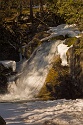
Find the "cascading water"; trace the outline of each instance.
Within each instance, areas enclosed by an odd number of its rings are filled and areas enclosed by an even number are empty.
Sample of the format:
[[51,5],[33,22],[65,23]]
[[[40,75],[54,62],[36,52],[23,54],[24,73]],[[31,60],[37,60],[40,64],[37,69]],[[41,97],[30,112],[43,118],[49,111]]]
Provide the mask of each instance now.
[[19,71],[18,74],[20,74],[16,81],[15,83],[15,81],[11,83],[9,83],[8,89],[10,93],[0,97],[0,100],[18,100],[31,99],[35,97],[38,93],[42,87],[45,81],[47,75],[51,66],[52,66],[52,62],[54,57],[57,52],[57,46],[62,42],[59,40],[57,41],[49,42],[45,42],[37,48],[37,49],[29,60],[24,62],[21,66],[21,68],[23,68],[20,73]]
[[[57,53],[57,48],[61,49],[57,46],[64,43],[60,40],[54,41],[49,40],[48,42],[44,42],[35,50],[30,59],[25,61],[25,62],[21,64],[21,69],[18,70],[18,74],[15,76],[17,76],[17,80],[12,81],[14,82],[9,82],[8,91],[9,89],[9,94],[3,95],[5,96],[0,96],[0,101],[8,101],[25,100],[29,100],[34,99],[44,84],[46,77],[52,65],[53,59]],[[75,29],[73,32],[71,29],[71,27],[67,27],[66,25],[62,25],[60,26],[52,29],[52,28],[49,29],[51,30],[47,31],[51,33],[50,37],[46,37],[46,38],[41,40],[41,41],[50,39],[51,38],[58,35],[66,35],[68,32],[71,36],[71,34],[75,36],[79,34],[75,33]],[[66,51],[69,49],[65,48],[66,50],[63,55],[67,56],[66,55]],[[63,52],[62,50],[61,53]]]

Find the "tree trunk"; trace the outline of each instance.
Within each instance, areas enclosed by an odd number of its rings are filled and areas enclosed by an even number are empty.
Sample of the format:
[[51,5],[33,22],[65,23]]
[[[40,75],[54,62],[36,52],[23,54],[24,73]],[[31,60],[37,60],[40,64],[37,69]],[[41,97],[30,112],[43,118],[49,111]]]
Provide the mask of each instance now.
[[30,19],[33,24],[33,10],[32,6],[33,0],[30,0]]
[[20,10],[20,15],[22,15],[22,0],[20,0],[20,7],[19,10],[20,8],[19,12]]
[[40,12],[43,12],[43,2],[44,1],[40,0]]

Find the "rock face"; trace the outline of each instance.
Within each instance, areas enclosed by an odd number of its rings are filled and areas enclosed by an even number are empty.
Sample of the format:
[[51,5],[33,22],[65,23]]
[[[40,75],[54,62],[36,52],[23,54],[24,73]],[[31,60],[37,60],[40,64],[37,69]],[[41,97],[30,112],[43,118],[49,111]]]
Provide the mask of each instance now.
[[5,74],[7,71],[7,70],[1,63],[0,66],[0,92],[1,94],[6,92],[7,90],[7,76],[6,78]]
[[0,116],[0,125],[6,125],[6,123],[4,119]]
[[[70,48],[67,52],[66,54],[67,58],[68,66],[63,66],[61,65],[62,59],[60,62],[60,57],[55,57],[54,63],[52,68],[49,72],[46,79],[45,84],[39,94],[38,97],[42,98],[46,100],[51,98],[52,99],[59,99],[63,98],[70,99],[83,98],[83,47],[82,49],[83,43],[81,42],[83,42],[82,38],[78,39],[72,38],[68,38],[68,40],[65,44],[69,46]],[[71,48],[72,43],[73,45]],[[62,53],[64,51],[63,49]],[[51,84],[48,84],[49,83]]]
[[75,86],[76,93],[73,95],[76,96],[78,98],[83,98],[83,50],[81,48],[81,40],[80,40],[76,41],[76,42],[73,47],[74,48],[70,48],[68,52],[68,56],[69,60],[68,59],[69,63],[69,67],[70,75],[72,79],[72,81]]
[[[81,52],[80,57],[80,64],[82,71],[81,69],[80,77],[80,81],[82,84],[83,87],[83,52],[82,54]],[[82,92],[83,90],[83,89],[82,87]]]
[[6,68],[1,62],[0,64],[0,94],[3,94],[7,92],[7,88],[8,84],[7,83],[8,81],[8,77],[13,73],[12,68],[6,66]]

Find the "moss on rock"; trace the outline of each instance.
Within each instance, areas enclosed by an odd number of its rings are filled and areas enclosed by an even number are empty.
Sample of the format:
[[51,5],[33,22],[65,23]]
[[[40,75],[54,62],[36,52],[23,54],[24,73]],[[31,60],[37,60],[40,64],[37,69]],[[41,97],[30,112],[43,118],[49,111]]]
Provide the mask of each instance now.
[[49,40],[55,41],[53,40],[64,40],[66,38],[62,35],[57,36],[53,37]]
[[[45,82],[45,83],[38,96],[40,98],[45,99],[43,100],[54,99],[61,98],[63,93],[62,92],[60,89],[61,88],[61,84],[65,76],[66,77],[69,73],[69,69],[70,68],[61,66],[61,60],[59,56],[56,56],[56,58],[54,60],[52,68],[50,69],[46,79]],[[57,93],[57,88],[59,88],[59,90]]]
[[73,38],[67,38],[65,42],[65,44],[67,44],[69,46],[74,45],[76,42],[77,41],[79,40],[75,37],[71,37]]

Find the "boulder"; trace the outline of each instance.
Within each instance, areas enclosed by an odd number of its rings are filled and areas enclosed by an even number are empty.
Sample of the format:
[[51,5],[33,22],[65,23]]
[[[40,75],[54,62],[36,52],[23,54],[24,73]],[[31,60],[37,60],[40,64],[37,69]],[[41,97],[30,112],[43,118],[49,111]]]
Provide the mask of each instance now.
[[8,75],[13,71],[9,68],[9,69],[3,66],[3,64],[0,64],[0,94],[3,94],[7,92],[7,79]]
[[6,123],[4,119],[0,116],[0,125],[6,125]]

